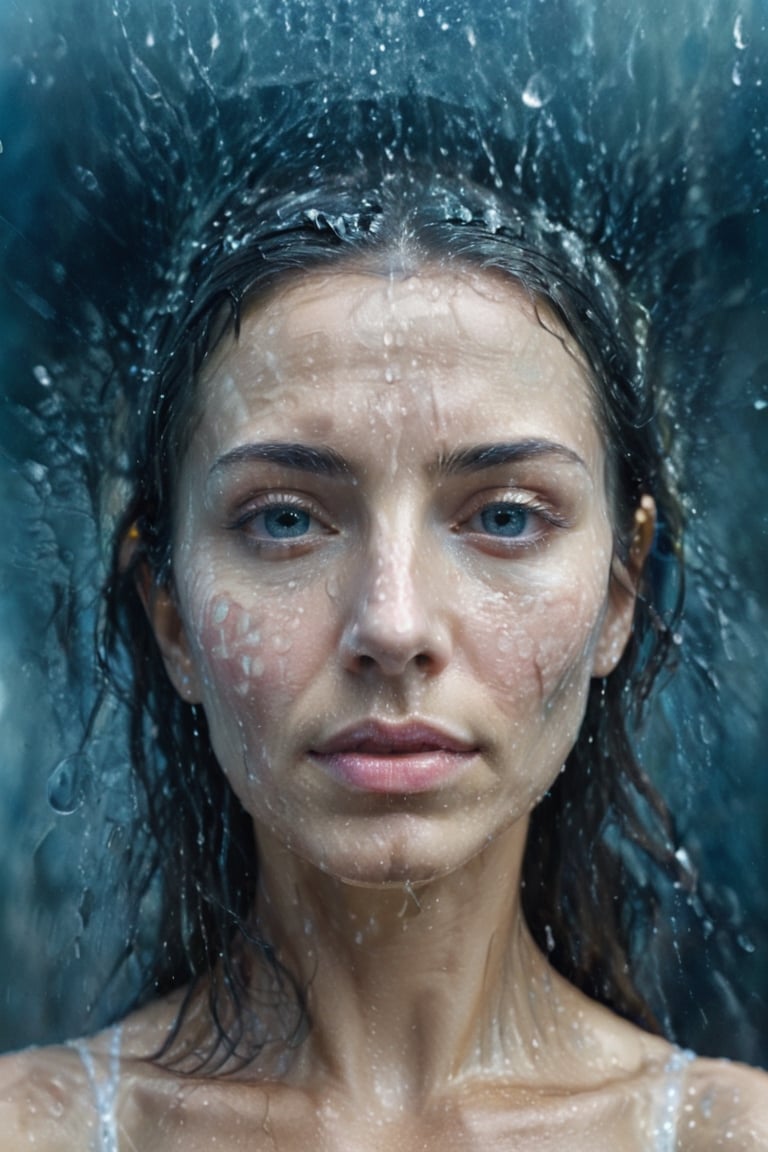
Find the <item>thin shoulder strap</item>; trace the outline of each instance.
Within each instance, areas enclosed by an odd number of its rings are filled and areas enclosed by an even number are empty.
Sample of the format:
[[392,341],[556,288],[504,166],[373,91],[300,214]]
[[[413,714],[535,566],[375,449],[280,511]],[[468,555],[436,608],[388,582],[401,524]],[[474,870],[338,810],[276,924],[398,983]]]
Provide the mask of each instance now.
[[661,1097],[659,1104],[655,1128],[654,1152],[676,1152],[677,1147],[679,1123],[683,1102],[686,1070],[695,1058],[695,1054],[687,1050],[675,1049],[665,1065]]
[[99,1075],[90,1049],[86,1041],[78,1039],[71,1044],[78,1051],[85,1069],[98,1117],[98,1141],[96,1146],[97,1152],[118,1152],[118,1134],[115,1107],[119,1082],[121,1034],[121,1025],[114,1029],[110,1044],[108,1069],[106,1075]]

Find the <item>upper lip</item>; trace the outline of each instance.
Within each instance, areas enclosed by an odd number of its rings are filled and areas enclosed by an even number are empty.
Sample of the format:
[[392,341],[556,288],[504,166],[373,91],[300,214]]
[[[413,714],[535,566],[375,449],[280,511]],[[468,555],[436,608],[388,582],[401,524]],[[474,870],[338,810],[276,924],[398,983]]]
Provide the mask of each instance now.
[[332,735],[311,750],[318,755],[330,755],[353,752],[372,755],[403,755],[439,751],[466,753],[476,749],[476,745],[470,740],[431,723],[418,720],[413,720],[395,724],[375,719],[367,719],[359,723],[353,724]]

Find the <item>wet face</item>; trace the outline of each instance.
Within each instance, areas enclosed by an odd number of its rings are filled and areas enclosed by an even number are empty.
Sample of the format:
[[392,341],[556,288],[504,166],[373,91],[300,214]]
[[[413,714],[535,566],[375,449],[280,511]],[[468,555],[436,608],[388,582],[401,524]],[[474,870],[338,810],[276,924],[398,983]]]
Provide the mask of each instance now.
[[524,828],[527,815],[558,774],[579,731],[591,676],[608,674],[621,654],[631,625],[632,597],[612,579],[612,531],[605,487],[605,454],[582,361],[556,331],[542,325],[521,290],[490,275],[428,270],[400,280],[342,270],[298,280],[244,317],[240,338],[219,349],[200,380],[197,410],[178,477],[173,563],[175,594],[158,593],[150,611],[169,672],[183,698],[203,704],[218,760],[265,842],[277,841],[325,871],[359,882],[418,881],[456,869],[513,824]]

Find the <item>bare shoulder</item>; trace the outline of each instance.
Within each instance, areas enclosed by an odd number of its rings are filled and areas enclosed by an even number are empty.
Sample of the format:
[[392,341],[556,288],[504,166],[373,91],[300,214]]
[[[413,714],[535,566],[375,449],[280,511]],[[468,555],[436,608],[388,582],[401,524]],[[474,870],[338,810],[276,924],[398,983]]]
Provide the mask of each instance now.
[[768,1074],[760,1070],[725,1060],[699,1059],[690,1064],[680,1124],[681,1152],[707,1152],[720,1147],[736,1152],[765,1152],[768,1148]]
[[81,1152],[91,1146],[96,1124],[96,1116],[90,1099],[86,1073],[77,1052],[66,1046],[51,1046],[0,1057],[0,1152],[14,1152],[32,1146],[39,1152]]
[[[15,1152],[31,1146],[38,1152],[82,1152],[100,1146],[99,1126],[105,1113],[116,1114],[119,1109],[119,1090],[123,1079],[131,1083],[152,1072],[145,1058],[160,1045],[173,1018],[174,1004],[170,999],[132,1015],[118,1027],[109,1029],[87,1039],[66,1044],[32,1048],[0,1057],[0,1152]],[[127,1077],[122,1074],[126,1067],[133,1073]]]

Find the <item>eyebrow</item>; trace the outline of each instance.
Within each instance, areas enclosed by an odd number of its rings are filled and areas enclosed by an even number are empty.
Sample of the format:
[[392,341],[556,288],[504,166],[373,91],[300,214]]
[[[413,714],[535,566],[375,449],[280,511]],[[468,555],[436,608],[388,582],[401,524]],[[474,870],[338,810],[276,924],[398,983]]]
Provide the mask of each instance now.
[[440,457],[437,464],[438,471],[444,474],[450,475],[487,470],[502,466],[544,457],[579,466],[588,471],[586,463],[576,452],[564,445],[551,441],[539,439],[529,439],[518,441],[485,444],[456,450]]
[[223,469],[245,463],[256,462],[266,462],[289,469],[332,477],[348,475],[352,472],[350,465],[340,454],[327,447],[313,447],[301,443],[281,442],[261,442],[247,444],[234,448],[217,459],[210,470],[211,474]]
[[[310,446],[302,443],[274,441],[244,444],[228,451],[216,460],[209,471],[211,475],[221,470],[247,463],[258,462],[270,463],[285,468],[333,478],[352,475],[355,468],[340,454],[327,446]],[[444,475],[456,475],[482,471],[544,457],[578,465],[587,470],[587,465],[575,451],[560,443],[539,439],[528,439],[519,441],[484,444],[456,450],[438,457],[432,470]]]

